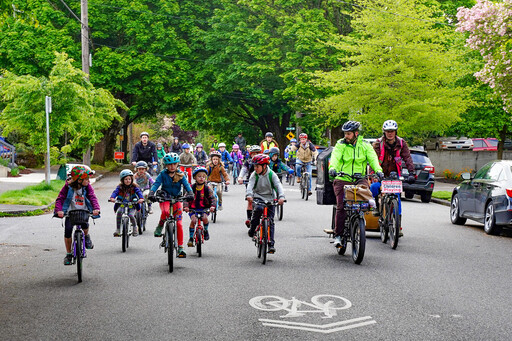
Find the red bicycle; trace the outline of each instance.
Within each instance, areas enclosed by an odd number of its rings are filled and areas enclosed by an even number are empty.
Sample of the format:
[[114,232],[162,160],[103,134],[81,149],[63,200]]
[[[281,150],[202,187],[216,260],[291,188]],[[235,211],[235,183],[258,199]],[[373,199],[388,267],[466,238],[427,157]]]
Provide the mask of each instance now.
[[270,242],[270,219],[268,216],[268,207],[278,205],[278,199],[274,199],[270,201],[263,200],[259,198],[253,198],[253,205],[264,206],[262,215],[260,223],[257,228],[255,234],[254,238],[257,249],[257,254],[258,258],[262,258],[262,264],[266,264],[266,260],[268,245]]
[[204,242],[204,228],[202,224],[202,220],[203,214],[204,214],[208,211],[202,210],[190,210],[190,212],[196,215],[197,221],[193,238],[196,247],[196,251],[199,257],[203,256],[202,255],[202,245]]

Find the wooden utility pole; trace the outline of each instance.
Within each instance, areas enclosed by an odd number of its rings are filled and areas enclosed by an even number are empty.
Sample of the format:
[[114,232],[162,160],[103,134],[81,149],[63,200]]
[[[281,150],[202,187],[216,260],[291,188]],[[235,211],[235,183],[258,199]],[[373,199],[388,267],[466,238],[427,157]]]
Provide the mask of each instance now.
[[[81,36],[82,58],[82,69],[89,80],[89,38],[88,15],[88,0],[81,0]],[[83,155],[83,163],[90,166],[91,154],[91,147],[89,146],[87,150]]]

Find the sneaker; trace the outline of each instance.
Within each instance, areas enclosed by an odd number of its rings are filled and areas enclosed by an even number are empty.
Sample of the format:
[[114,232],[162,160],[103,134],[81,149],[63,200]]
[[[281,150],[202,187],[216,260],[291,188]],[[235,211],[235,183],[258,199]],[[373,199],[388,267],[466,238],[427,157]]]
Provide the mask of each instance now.
[[308,191],[308,196],[311,196],[312,194],[312,192],[310,191]]
[[148,214],[153,214],[153,210],[151,206],[148,208]]
[[179,246],[178,249],[178,257],[181,258],[186,258],[186,253],[183,247],[184,246]]
[[224,192],[228,192],[228,187],[225,187],[225,188]]
[[268,249],[268,253],[270,254],[274,254],[276,251],[275,247],[272,245],[270,245]]
[[136,227],[132,227],[132,237],[134,237],[138,236],[138,228]]
[[114,237],[120,237],[121,235],[120,229],[116,229],[114,233],[113,234]]
[[189,247],[193,247],[194,246],[194,242],[192,237],[190,238],[189,239],[187,243],[188,248]]
[[204,232],[204,240],[209,240],[209,234],[208,230],[205,229]]
[[296,180],[297,183],[300,183],[301,182],[301,178],[299,177],[297,177]]
[[250,221],[248,218],[245,222],[245,225],[248,227],[246,228],[250,228]]
[[223,209],[222,205],[220,203],[218,207],[219,211],[222,211]]
[[67,253],[64,259],[64,265],[72,265],[73,255],[71,253]]
[[338,248],[341,247],[342,242],[341,241],[341,236],[336,236],[335,239],[334,246]]
[[163,226],[159,225],[158,225],[155,230],[154,232],[154,236],[156,237],[160,237],[162,236],[162,232]]
[[89,235],[86,235],[85,238],[85,243],[86,249],[92,249],[94,248],[94,244],[93,244]]
[[253,232],[250,228],[248,231],[248,236],[252,238],[253,236],[254,238],[254,230]]
[[399,238],[403,237],[402,227],[400,227]]

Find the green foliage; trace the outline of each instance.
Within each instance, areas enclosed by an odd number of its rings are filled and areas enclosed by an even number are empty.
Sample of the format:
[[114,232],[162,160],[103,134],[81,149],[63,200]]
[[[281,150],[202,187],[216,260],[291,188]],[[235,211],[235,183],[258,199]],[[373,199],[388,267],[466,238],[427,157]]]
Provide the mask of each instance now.
[[9,163],[7,159],[1,158],[0,159],[0,165],[6,167],[8,167]]
[[450,191],[435,191],[432,193],[432,197],[435,198],[445,200],[451,200],[452,192]]
[[11,175],[15,177],[19,175],[20,169],[16,167],[10,170]]
[[44,181],[39,184],[27,187],[21,190],[15,190],[7,191],[1,194],[0,195],[0,204],[32,205],[39,206],[51,204],[55,199],[66,181],[60,180],[52,180],[49,186]]

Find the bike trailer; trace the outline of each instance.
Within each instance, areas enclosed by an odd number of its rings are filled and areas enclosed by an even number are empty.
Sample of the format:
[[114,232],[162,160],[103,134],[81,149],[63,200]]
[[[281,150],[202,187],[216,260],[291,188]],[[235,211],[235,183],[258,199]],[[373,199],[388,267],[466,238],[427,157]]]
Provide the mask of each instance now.
[[329,177],[328,173],[331,154],[333,150],[333,147],[327,147],[323,152],[318,155],[317,160],[317,180],[316,185],[317,205],[336,205],[336,197],[334,191],[333,184]]

